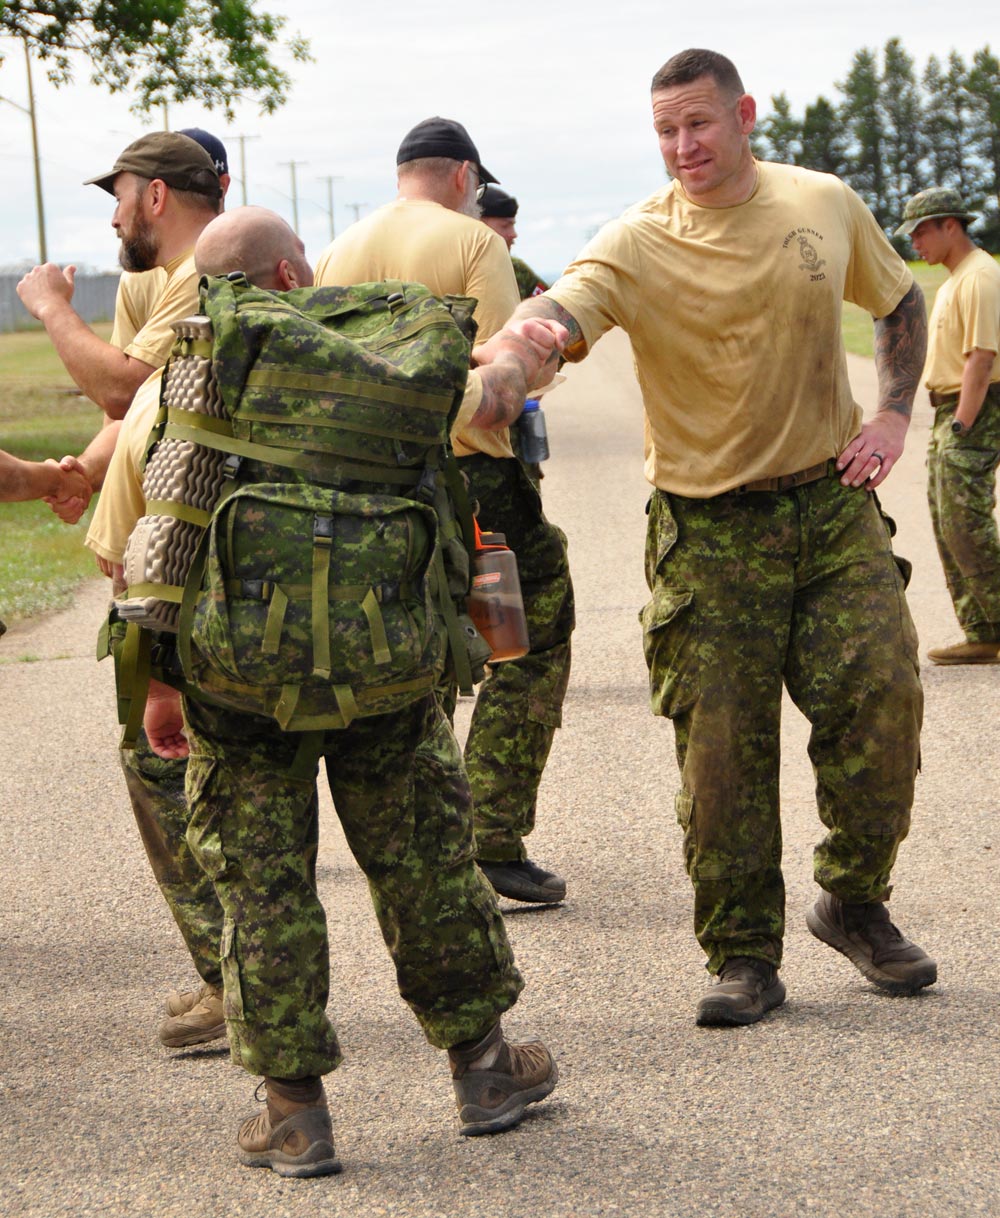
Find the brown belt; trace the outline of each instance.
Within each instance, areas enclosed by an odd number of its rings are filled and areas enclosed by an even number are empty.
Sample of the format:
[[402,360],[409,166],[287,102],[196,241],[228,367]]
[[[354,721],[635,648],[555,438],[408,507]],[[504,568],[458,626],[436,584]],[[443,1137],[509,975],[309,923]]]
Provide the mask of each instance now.
[[750,492],[780,492],[827,477],[830,461],[824,461],[805,469],[789,474],[755,480],[734,488],[728,493],[739,494]]
[[929,394],[931,405],[935,408],[951,401],[957,401],[959,395],[957,391],[952,393],[943,393],[931,390]]

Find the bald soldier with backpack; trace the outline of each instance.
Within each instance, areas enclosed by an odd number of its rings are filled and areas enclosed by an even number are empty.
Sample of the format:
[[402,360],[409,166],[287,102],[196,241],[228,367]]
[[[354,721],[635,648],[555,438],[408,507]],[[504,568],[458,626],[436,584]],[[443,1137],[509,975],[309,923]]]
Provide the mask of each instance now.
[[[227,1027],[234,1060],[266,1080],[266,1109],[243,1123],[238,1136],[241,1161],[293,1177],[339,1172],[322,1077],[340,1064],[340,1047],[327,1015],[328,969],[325,917],[315,886],[317,758],[323,755],[337,813],[369,884],[402,991],[432,1044],[447,1048],[464,1134],[508,1129],[557,1082],[556,1065],[542,1044],[510,1045],[499,1022],[522,988],[491,889],[474,865],[470,794],[457,743],[432,691],[447,634],[437,608],[452,592],[440,541],[446,535],[438,476],[450,418],[461,408],[498,418],[512,413],[552,348],[551,332],[535,327],[510,334],[502,367],[469,375],[469,346],[457,321],[423,289],[397,283],[315,293],[299,241],[274,213],[246,207],[218,218],[197,243],[198,268],[210,274],[252,266],[256,289],[242,275],[212,280],[203,293],[215,339],[182,338],[167,369],[160,446],[186,440],[224,458],[224,489],[205,522],[205,569],[189,578],[176,641],[183,665],[183,720],[175,665],[167,658],[146,704],[145,727],[153,749],[164,758],[188,754],[189,839],[225,910],[222,956]],[[121,522],[142,443],[128,420],[106,484],[109,519]],[[217,380],[216,418],[208,427],[180,403],[190,370],[210,360]],[[216,608],[225,601],[233,633],[224,641]],[[376,358],[348,334],[371,334]],[[275,698],[259,683],[283,673]],[[311,402],[323,409],[320,439]],[[268,267],[263,250],[285,253]],[[252,653],[263,648],[265,662],[254,669]],[[409,682],[399,666],[414,656]],[[404,369],[401,379],[388,369],[392,358]],[[128,592],[117,603],[128,618]],[[176,518],[198,518],[179,506]]]

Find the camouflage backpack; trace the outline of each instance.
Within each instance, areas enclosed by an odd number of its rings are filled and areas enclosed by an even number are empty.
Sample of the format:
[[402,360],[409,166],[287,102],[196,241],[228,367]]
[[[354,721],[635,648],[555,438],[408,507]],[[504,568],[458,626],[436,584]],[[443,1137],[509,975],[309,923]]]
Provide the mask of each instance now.
[[470,572],[464,529],[472,520],[447,439],[468,378],[472,302],[461,297],[440,301],[419,285],[395,282],[279,293],[253,288],[238,274],[201,282],[201,317],[184,319],[163,379],[160,410],[148,444],[144,483],[148,513],[134,528],[125,556],[127,590],[115,609],[129,624],[119,690],[126,745],[140,724],[155,631],[176,631],[176,661],[157,675],[196,696],[273,719],[286,731],[346,728],[354,718],[394,711],[422,696],[441,679],[449,647],[460,685],[468,689],[487,650],[463,610]]

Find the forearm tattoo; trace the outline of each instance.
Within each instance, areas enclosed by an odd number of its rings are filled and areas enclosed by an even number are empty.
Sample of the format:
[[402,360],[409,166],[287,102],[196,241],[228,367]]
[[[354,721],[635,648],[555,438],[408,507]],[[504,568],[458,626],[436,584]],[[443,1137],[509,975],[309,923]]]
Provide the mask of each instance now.
[[879,409],[890,409],[909,417],[912,411],[913,400],[925,360],[927,337],[926,312],[923,295],[919,287],[914,283],[891,313],[874,323],[875,343],[874,356],[879,386]]
[[536,317],[554,320],[564,325],[570,334],[565,349],[568,353],[583,342],[583,334],[580,326],[574,317],[554,300],[544,295],[528,298],[519,305],[513,316],[515,320]]

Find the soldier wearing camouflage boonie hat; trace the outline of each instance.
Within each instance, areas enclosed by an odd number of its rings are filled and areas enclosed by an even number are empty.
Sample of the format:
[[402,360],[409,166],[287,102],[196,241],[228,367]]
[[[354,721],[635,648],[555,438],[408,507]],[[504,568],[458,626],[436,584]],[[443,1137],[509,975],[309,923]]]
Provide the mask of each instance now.
[[977,214],[967,211],[958,191],[952,188],[932,187],[918,193],[911,197],[905,206],[903,223],[896,229],[895,236],[909,236],[924,220],[939,219],[952,217],[969,221],[975,219]]
[[965,229],[973,216],[955,189],[935,187],[916,194],[906,205],[900,233],[907,233],[916,254],[930,266],[944,266],[949,276],[936,292],[929,320],[927,353],[922,376],[935,412],[927,461],[929,507],[937,545],[952,603],[965,639],[928,649],[928,659],[939,665],[1000,663],[1000,536],[994,516],[996,477],[1000,453],[1000,267],[992,256],[978,247]]

